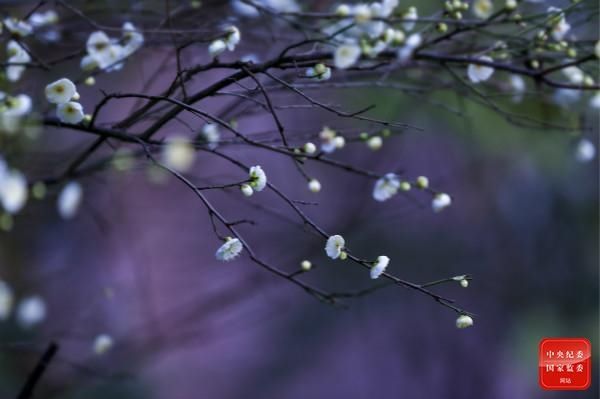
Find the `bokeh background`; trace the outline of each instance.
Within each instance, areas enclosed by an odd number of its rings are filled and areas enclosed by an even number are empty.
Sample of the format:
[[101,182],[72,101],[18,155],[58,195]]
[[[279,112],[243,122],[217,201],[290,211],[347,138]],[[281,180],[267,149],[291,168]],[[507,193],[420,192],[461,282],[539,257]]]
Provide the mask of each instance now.
[[[454,205],[438,215],[431,212],[428,196],[415,192],[378,204],[371,197],[373,181],[321,165],[309,164],[306,170],[324,184],[321,194],[312,194],[289,160],[270,153],[232,146],[225,151],[249,164],[261,164],[274,184],[294,199],[319,202],[304,209],[328,232],[342,234],[355,252],[368,259],[384,253],[392,259],[389,272],[416,283],[468,273],[475,278],[467,289],[453,283],[437,289],[477,315],[474,327],[460,331],[454,327],[455,314],[420,294],[393,285],[347,302],[348,309],[332,308],[243,258],[223,265],[213,258],[220,241],[214,236],[206,212],[192,192],[172,178],[157,183],[148,177],[148,163],[140,159],[128,173],[109,170],[80,179],[85,189],[84,204],[76,220],[62,221],[55,210],[55,188],[44,201],[31,201],[10,232],[0,234],[0,278],[10,283],[18,297],[39,293],[47,301],[48,314],[44,324],[26,331],[12,319],[0,324],[0,398],[13,398],[51,339],[59,342],[60,350],[37,389],[38,397],[49,398],[462,398],[598,398],[598,162],[578,163],[574,155],[579,129],[521,128],[494,112],[470,102],[464,93],[447,91],[416,93],[381,87],[324,91],[318,95],[352,109],[376,103],[372,116],[405,122],[424,129],[392,136],[377,153],[358,142],[335,154],[335,158],[379,172],[400,171],[407,177],[428,176],[434,188],[451,193]],[[296,270],[302,259],[311,259],[317,267],[304,278],[329,291],[357,291],[374,285],[364,270],[349,263],[328,261],[323,251],[324,241],[310,232],[274,194],[265,192],[247,199],[234,190],[207,194],[230,219],[252,218],[257,225],[240,227],[259,255],[285,270]],[[544,392],[537,383],[537,354],[540,338],[556,336],[588,337],[593,346],[593,385],[586,392]],[[89,110],[102,98],[100,91],[159,91],[173,78],[173,59],[167,44],[156,43],[129,60],[122,71],[97,78],[97,86],[80,88],[83,105]],[[72,131],[44,128],[37,140],[4,149],[30,176],[41,178],[59,173],[94,138]],[[531,87],[521,100],[498,99],[505,109],[548,123],[587,129],[586,136],[597,145],[598,117],[588,106],[588,95],[566,106],[556,105],[553,91],[537,92]],[[129,19],[142,26],[157,15],[160,2],[93,2],[81,2],[82,9],[107,24],[117,26]],[[281,114],[293,134],[317,133],[324,124],[355,135],[367,127],[316,111],[290,110]],[[210,154],[200,153],[190,177],[203,184],[238,181],[241,173]],[[77,30],[78,18],[65,15],[64,41],[37,46],[42,54],[82,47],[91,28]],[[59,76],[79,76],[78,61],[48,73],[29,72],[19,88],[42,101],[40,87]],[[263,60],[279,50],[256,24],[236,57],[254,53]],[[243,132],[259,134],[275,129],[269,115],[253,114],[238,121]],[[115,347],[102,357],[92,353],[93,339],[102,332],[114,337]],[[124,101],[110,107],[99,119],[106,124],[124,117],[134,104]],[[428,70],[410,69],[397,81],[413,84],[427,82]],[[220,2],[205,2],[211,25],[229,9]],[[176,133],[192,134],[183,124],[173,123],[162,129],[161,138]],[[215,112],[227,107],[228,99],[214,98],[201,105]],[[197,51],[185,55],[187,63],[206,62],[206,55]],[[164,65],[166,71],[144,88],[144,80]],[[283,104],[299,103],[297,98],[283,94],[276,98]],[[98,159],[115,151],[107,145],[97,154]],[[201,126],[194,118],[184,117],[196,132]],[[203,75],[206,81],[220,77],[217,72]],[[504,83],[508,76],[498,72],[495,81]],[[19,12],[20,8],[10,4],[2,11]],[[205,81],[195,81],[191,87],[203,87]],[[424,11],[434,2],[423,2]]]

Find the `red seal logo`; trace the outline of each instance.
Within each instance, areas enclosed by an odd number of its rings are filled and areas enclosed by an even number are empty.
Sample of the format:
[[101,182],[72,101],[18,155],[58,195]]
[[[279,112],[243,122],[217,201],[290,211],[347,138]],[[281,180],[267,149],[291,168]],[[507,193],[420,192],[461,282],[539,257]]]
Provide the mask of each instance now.
[[539,345],[539,383],[543,390],[585,390],[589,388],[591,383],[591,345],[589,340],[585,338],[543,338]]

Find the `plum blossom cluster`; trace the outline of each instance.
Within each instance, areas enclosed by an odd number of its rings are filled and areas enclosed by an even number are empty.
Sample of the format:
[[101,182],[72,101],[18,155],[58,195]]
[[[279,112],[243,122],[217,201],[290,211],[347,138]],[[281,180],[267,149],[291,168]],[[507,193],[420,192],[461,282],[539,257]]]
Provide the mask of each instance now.
[[[425,191],[429,191],[429,179],[425,176],[419,176],[414,183],[405,180],[401,180],[399,176],[393,173],[388,173],[376,181],[372,195],[375,200],[379,202],[384,202],[390,199],[403,190],[405,192],[411,190],[413,186]],[[452,202],[450,195],[443,193],[433,193],[433,197],[431,202],[431,206],[434,212],[439,212],[450,206]]]
[[72,81],[66,78],[63,78],[47,85],[45,89],[45,95],[48,102],[56,105],[56,114],[60,121],[64,123],[77,124],[81,122],[85,116],[82,105],[78,101],[80,97],[75,85]]
[[81,60],[81,68],[86,71],[91,71],[98,68],[108,72],[120,70],[123,66],[124,61],[142,47],[144,43],[144,34],[130,22],[125,22],[122,27],[122,34],[121,38],[111,38],[103,31],[96,31],[91,33],[86,43],[87,54]]

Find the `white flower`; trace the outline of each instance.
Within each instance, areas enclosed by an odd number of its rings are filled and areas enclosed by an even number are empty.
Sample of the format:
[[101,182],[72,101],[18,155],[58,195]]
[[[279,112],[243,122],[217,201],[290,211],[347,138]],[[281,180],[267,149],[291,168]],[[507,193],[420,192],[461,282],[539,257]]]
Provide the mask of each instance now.
[[600,109],[600,92],[599,90],[590,100],[590,106],[595,109]]
[[340,235],[333,235],[328,238],[325,248],[326,253],[331,259],[336,259],[340,256],[345,245],[345,239]]
[[123,31],[124,53],[126,57],[132,54],[140,48],[141,48],[144,42],[144,35],[130,22],[125,22],[122,27]]
[[258,192],[262,191],[265,187],[267,183],[267,177],[261,166],[252,166],[249,171],[250,184],[253,189]]
[[33,30],[31,25],[24,21],[14,18],[4,18],[4,25],[11,33],[21,37],[25,37],[32,33]]
[[379,136],[373,136],[368,139],[367,144],[367,145],[370,149],[375,151],[380,149],[383,145],[383,141],[381,137]]
[[589,140],[584,138],[580,140],[577,144],[576,148],[575,155],[576,160],[583,163],[588,162],[594,159],[596,153],[596,149],[593,143]]
[[563,68],[561,71],[566,78],[573,84],[578,85],[583,83],[585,76],[584,72],[579,68],[575,66],[571,66],[569,67]]
[[227,45],[225,41],[221,39],[218,39],[214,41],[209,45],[208,51],[211,57],[216,57],[222,53],[227,49]]
[[109,351],[112,347],[114,343],[112,337],[106,334],[99,334],[94,340],[93,346],[93,350],[97,355],[101,355]]
[[311,192],[316,193],[320,192],[321,188],[321,183],[316,179],[311,179],[308,183],[308,187]]
[[249,197],[253,195],[254,191],[250,185],[248,184],[242,184],[240,188],[244,196]]
[[46,305],[43,299],[38,296],[33,296],[23,299],[19,304],[17,310],[17,319],[20,325],[24,328],[30,328],[42,322],[46,316]]
[[561,9],[554,7],[549,7],[548,10],[549,13],[554,13],[555,17],[552,20],[552,28],[551,33],[553,38],[557,41],[561,41],[564,37],[571,27],[566,21],[565,16]]
[[399,0],[383,0],[379,3],[381,4],[381,8],[379,14],[379,16],[385,18],[389,17],[398,6],[399,4]]
[[440,193],[435,195],[431,203],[432,208],[434,212],[439,212],[448,207],[451,205],[452,201],[451,197],[448,194],[444,193]]
[[211,123],[206,123],[201,130],[201,134],[208,144],[209,149],[215,149],[217,146],[220,139],[220,134],[219,129],[217,124]]
[[374,187],[373,194],[373,198],[377,201],[382,202],[387,200],[393,197],[397,193],[400,186],[400,180],[396,174],[392,173],[389,173],[377,180]]
[[241,35],[239,30],[236,26],[231,26],[227,28],[227,35],[224,41],[228,50],[233,52],[235,48],[239,43],[241,39]]
[[321,149],[323,152],[328,153],[334,152],[336,148],[335,136],[336,138],[336,132],[325,125],[319,134],[320,139],[322,140]]
[[[468,76],[472,83],[477,83],[482,82],[487,80],[491,77],[494,72],[494,68],[489,66],[482,65],[476,64],[469,64],[467,71]],[[493,59],[487,56],[482,56],[477,59],[482,60],[480,61],[493,62]]]
[[69,219],[73,218],[76,214],[79,208],[82,201],[83,194],[83,190],[80,184],[74,181],[73,181],[66,184],[61,191],[58,197],[57,202],[57,208],[59,213],[61,217],[65,219]]
[[58,22],[58,14],[53,10],[49,10],[45,12],[35,12],[28,18],[28,22],[35,28],[42,27],[48,25],[54,24]]
[[[28,52],[19,44],[16,41],[12,40],[7,43],[7,52],[9,56],[8,63],[13,64],[26,64],[30,62],[31,58]],[[18,81],[21,77],[26,68],[26,65],[11,65],[6,68],[6,75],[8,80],[12,82]]]
[[180,136],[173,136],[168,138],[162,150],[162,162],[167,168],[175,170],[179,172],[186,172],[191,168],[194,162],[196,154],[194,147],[186,137]]
[[[422,41],[422,35],[416,33],[409,36],[406,40],[405,45],[398,49],[397,56],[398,60],[402,63],[406,62],[412,55],[415,49],[421,45]],[[395,40],[403,39],[403,33],[400,34],[401,31],[397,31],[395,36],[396,36]]]
[[106,33],[102,31],[96,31],[91,33],[86,43],[86,48],[89,55],[97,59],[100,59],[106,57],[110,47],[112,43],[110,39]]
[[27,180],[21,172],[14,170],[10,171],[7,171],[0,173],[0,201],[5,211],[10,214],[16,214],[23,208],[27,200],[28,194]]
[[335,14],[340,16],[345,17],[349,16],[351,12],[351,8],[349,5],[345,4],[339,4],[335,10]]
[[13,292],[9,285],[5,282],[0,280],[0,321],[6,320],[10,315],[14,302],[14,297]]
[[456,327],[460,329],[463,329],[469,327],[473,325],[473,320],[470,316],[464,315],[460,315],[456,320]]
[[493,3],[489,0],[476,0],[473,4],[473,12],[476,17],[484,19],[489,17],[492,15],[493,9]]
[[389,263],[390,259],[389,257],[385,256],[378,256],[377,261],[370,271],[370,275],[371,279],[376,279],[382,275],[385,271]]
[[81,59],[80,66],[82,70],[86,71],[90,71],[95,69],[100,66],[99,65],[98,61],[92,56],[88,54]]
[[598,40],[595,45],[594,50],[594,51],[596,58],[600,58],[600,40]]
[[355,44],[344,44],[337,47],[337,48],[334,54],[334,64],[336,68],[341,69],[346,69],[352,67],[359,59],[361,54],[361,50],[359,46]]
[[2,116],[11,117],[22,117],[26,115],[31,112],[32,106],[32,101],[29,95],[21,94],[14,97],[8,97],[5,102],[7,108],[3,111]]
[[217,260],[224,261],[229,261],[235,259],[241,252],[243,248],[243,245],[239,239],[235,238],[231,238],[226,241],[217,251],[215,255]]
[[372,18],[372,14],[371,9],[367,4],[358,4],[353,7],[352,12],[354,16],[355,21],[359,24],[361,24],[367,22]]
[[524,92],[526,87],[526,83],[522,77],[518,75],[512,74],[509,78],[509,82],[511,87],[514,91],[516,94],[520,94]]
[[64,104],[58,104],[57,109],[57,116],[61,122],[65,123],[76,124],[82,121],[84,117],[84,114],[82,105],[76,102],[72,102],[62,103]]
[[[404,15],[404,19],[414,20],[418,19],[418,12],[416,7],[409,7],[407,11]],[[415,26],[416,22],[414,21],[408,21],[403,23],[403,28],[407,31],[408,31],[412,30]]]
[[306,76],[310,78],[313,78],[319,81],[323,81],[327,80],[331,78],[331,68],[328,67],[323,64],[318,64],[313,67],[308,68],[306,72]]
[[75,84],[70,80],[66,78],[62,78],[46,86],[45,91],[46,98],[48,102],[56,104],[62,104],[70,101],[75,95],[77,93]]

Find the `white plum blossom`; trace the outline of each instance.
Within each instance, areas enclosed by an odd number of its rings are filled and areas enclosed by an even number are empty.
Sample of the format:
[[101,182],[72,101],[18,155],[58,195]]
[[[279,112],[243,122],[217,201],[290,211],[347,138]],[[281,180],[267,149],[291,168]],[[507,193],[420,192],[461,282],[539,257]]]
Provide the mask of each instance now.
[[209,149],[215,149],[218,145],[220,138],[220,134],[219,129],[217,124],[212,123],[208,123],[203,126],[201,131],[201,135],[208,144]]
[[30,35],[33,31],[32,26],[28,22],[14,18],[5,18],[3,22],[7,30],[11,33],[18,36],[23,37]]
[[400,179],[395,173],[389,173],[376,181],[373,192],[373,197],[376,201],[383,202],[391,198],[396,195],[400,186]]
[[469,327],[473,325],[473,320],[470,316],[466,315],[460,315],[456,320],[456,326],[457,328],[462,329]]
[[45,12],[35,12],[28,18],[28,22],[32,25],[33,28],[39,28],[45,26],[54,24],[58,22],[59,18],[57,13],[53,10],[48,10]]
[[57,201],[57,208],[60,216],[65,219],[72,219],[77,213],[81,204],[83,196],[83,190],[81,186],[78,182],[72,181],[65,185],[59,194]]
[[70,80],[66,78],[62,78],[46,86],[45,91],[46,98],[48,102],[55,104],[63,104],[69,102],[77,93],[76,87],[74,83]]
[[585,78],[585,74],[584,73],[581,69],[576,66],[568,66],[570,67],[563,68],[561,71],[565,77],[569,80],[569,82],[575,85],[577,85],[582,84]]
[[102,31],[95,31],[90,34],[86,43],[86,47],[88,54],[96,60],[104,59],[104,58],[108,57],[108,53],[112,42],[108,35]]
[[432,200],[431,205],[434,212],[439,212],[443,210],[451,205],[452,201],[451,197],[446,193],[437,193]]
[[162,163],[168,168],[180,172],[187,172],[193,165],[196,155],[194,147],[187,137],[177,135],[168,138],[162,149]]
[[0,321],[4,321],[8,319],[12,310],[14,302],[14,295],[12,290],[8,284],[0,279]]
[[[418,12],[416,7],[415,7],[410,6],[404,16],[403,16],[405,19],[414,20],[418,19]],[[407,31],[411,31],[415,27],[416,23],[415,21],[407,21],[402,24],[403,28]]]
[[44,300],[39,296],[31,296],[23,299],[19,304],[16,311],[18,323],[24,328],[30,328],[42,322],[46,316],[46,305]]
[[378,256],[377,261],[374,266],[370,269],[370,275],[371,279],[376,279],[380,277],[385,271],[390,261],[390,258],[386,256]]
[[[297,12],[301,10],[298,4],[295,0],[255,0],[256,3],[262,6],[278,12]],[[245,17],[256,17],[260,14],[256,7],[255,7],[250,4],[245,3],[241,0],[233,0],[232,5],[235,11],[239,14]]]
[[322,142],[321,145],[321,150],[326,153],[332,153],[337,148],[339,143],[336,143],[335,138],[337,137],[337,133],[332,129],[326,126],[325,125],[319,134],[319,136]]
[[122,27],[123,31],[123,41],[124,55],[125,57],[130,55],[137,51],[144,43],[144,35],[130,22],[125,22]]
[[110,335],[104,334],[99,334],[94,340],[93,345],[93,349],[94,353],[98,355],[102,355],[109,351],[113,347],[114,343],[113,339]]
[[584,163],[593,160],[596,154],[596,149],[594,145],[590,140],[583,138],[577,143],[575,151],[575,157],[577,161]]
[[230,238],[217,250],[215,255],[217,260],[222,261],[229,261],[235,259],[241,252],[243,248],[242,242],[237,238]]
[[2,111],[2,116],[11,118],[14,117],[22,117],[30,113],[32,108],[32,102],[31,98],[27,95],[23,94],[18,95],[13,97],[7,97],[5,101],[6,109]]
[[572,27],[567,23],[564,12],[560,9],[555,7],[549,7],[547,11],[555,15],[552,19],[551,23],[552,25],[551,30],[551,34],[553,38],[557,41],[561,41],[570,29]]
[[367,22],[373,17],[371,9],[368,4],[358,4],[353,7],[351,12],[354,17],[355,22],[359,24],[362,24]]
[[484,19],[489,17],[492,15],[493,9],[493,4],[491,0],[476,0],[473,4],[473,12],[476,17]]
[[61,122],[65,123],[76,124],[80,123],[84,118],[84,114],[82,105],[76,102],[71,101],[66,103],[58,104],[57,109],[57,116]]
[[526,84],[523,78],[519,75],[514,74],[509,77],[510,88],[511,87],[515,93],[516,94],[520,94],[524,92],[526,88]]
[[[13,40],[10,40],[7,45],[7,52],[9,56],[8,61],[9,64],[26,64],[30,62],[31,58],[29,54],[20,44]],[[6,69],[6,76],[9,81],[14,82],[19,81],[26,68],[26,65],[9,65]]]
[[[494,68],[490,66],[483,65],[477,64],[469,64],[467,72],[469,78],[472,83],[477,83],[482,82],[487,80],[491,77],[494,72]],[[492,58],[488,56],[482,56],[478,58],[481,61],[489,62],[493,62]]]
[[319,81],[323,81],[327,80],[331,78],[331,69],[323,64],[319,63],[313,67],[309,67],[306,71],[306,77],[313,78]]
[[16,170],[5,170],[0,172],[0,202],[5,212],[12,214],[16,214],[24,207],[28,197],[28,187],[26,178],[22,173]]
[[236,46],[238,45],[241,39],[241,35],[239,30],[236,26],[231,26],[227,28],[227,35],[224,41],[228,50],[230,51],[234,51]]
[[397,57],[400,63],[404,63],[410,59],[412,55],[416,48],[420,46],[422,42],[422,36],[418,33],[414,33],[407,38],[405,42],[404,46],[400,47],[397,52]]
[[336,68],[341,69],[346,69],[351,67],[356,64],[359,59],[361,54],[361,50],[359,46],[355,44],[343,44],[338,47],[335,51],[334,56],[334,64]]
[[308,182],[308,187],[311,192],[316,193],[320,192],[321,190],[321,184],[318,180],[313,178]]
[[330,258],[335,259],[339,258],[345,245],[345,239],[340,235],[334,235],[329,237],[326,243],[325,250],[326,253]]
[[261,166],[252,166],[249,171],[250,183],[249,183],[253,190],[259,192],[263,190],[266,186],[267,182],[267,177]]
[[225,41],[221,39],[217,39],[212,42],[211,43],[208,48],[208,51],[211,57],[215,58],[216,57],[222,53],[227,49],[227,45]]

